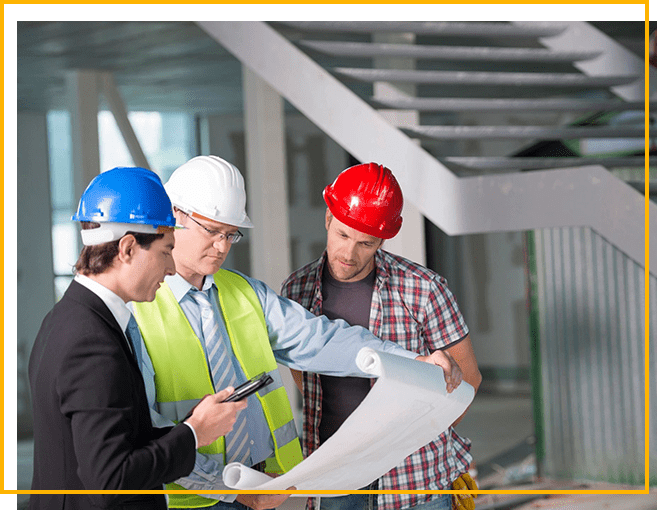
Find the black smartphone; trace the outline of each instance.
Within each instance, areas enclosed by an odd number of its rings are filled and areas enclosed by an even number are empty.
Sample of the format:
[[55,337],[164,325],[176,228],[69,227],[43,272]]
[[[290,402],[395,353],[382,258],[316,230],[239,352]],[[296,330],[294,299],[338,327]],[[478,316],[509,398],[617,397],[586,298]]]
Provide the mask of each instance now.
[[251,395],[265,386],[273,382],[273,379],[270,375],[263,373],[244,383],[236,388],[233,394],[232,394],[223,402],[230,402],[239,401]]

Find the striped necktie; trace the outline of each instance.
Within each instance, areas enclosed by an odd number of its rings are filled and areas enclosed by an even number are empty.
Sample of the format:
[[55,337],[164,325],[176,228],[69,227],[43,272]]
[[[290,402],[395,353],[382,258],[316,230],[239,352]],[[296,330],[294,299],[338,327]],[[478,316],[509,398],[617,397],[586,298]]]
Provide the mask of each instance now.
[[[228,386],[236,386],[237,376],[232,361],[232,355],[224,340],[208,296],[205,291],[191,291],[190,296],[199,306],[201,313],[201,320],[203,339],[205,343],[210,370],[216,392]],[[234,428],[225,437],[227,462],[238,462],[245,464],[249,463],[251,452],[248,431],[246,424],[246,412],[239,412]]]
[[139,331],[137,323],[133,315],[131,315],[125,332],[126,336],[130,342],[132,347],[132,351],[137,363],[141,370],[141,340]]

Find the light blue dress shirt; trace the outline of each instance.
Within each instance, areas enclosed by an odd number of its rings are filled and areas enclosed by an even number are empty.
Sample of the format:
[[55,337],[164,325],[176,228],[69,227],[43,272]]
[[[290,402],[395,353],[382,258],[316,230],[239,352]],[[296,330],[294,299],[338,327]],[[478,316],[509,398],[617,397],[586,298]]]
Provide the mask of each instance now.
[[[349,376],[370,377],[358,368],[355,361],[358,352],[363,346],[413,359],[418,355],[388,341],[383,341],[371,334],[368,330],[358,326],[351,327],[343,320],[330,321],[324,316],[317,317],[297,303],[278,295],[263,282],[238,273],[252,286],[262,306],[273,353],[277,362],[293,369],[337,376]],[[273,441],[261,406],[255,395],[248,399],[248,407],[243,411],[248,413],[249,436],[251,440],[251,466],[273,456]],[[227,490],[222,480],[223,465],[197,452],[194,470],[189,476],[179,479],[177,483],[190,490]],[[197,289],[177,274],[164,278],[180,305],[196,335],[202,337],[200,308],[190,296],[188,291]],[[153,422],[156,427],[172,426],[172,422],[158,413],[157,408],[153,366],[142,339],[142,369]],[[202,290],[212,289],[210,293],[211,302],[227,347],[232,352],[223,317],[219,309],[217,290],[211,275],[205,277]],[[233,355],[233,362],[238,378],[237,385],[247,380],[238,360]],[[213,495],[205,494],[202,496],[229,502],[234,501],[236,494]]]

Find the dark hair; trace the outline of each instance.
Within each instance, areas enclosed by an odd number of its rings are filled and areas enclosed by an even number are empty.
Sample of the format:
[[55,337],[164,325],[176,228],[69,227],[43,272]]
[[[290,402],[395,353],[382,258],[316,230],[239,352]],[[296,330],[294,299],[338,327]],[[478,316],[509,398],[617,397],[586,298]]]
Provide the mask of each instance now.
[[[106,271],[112,264],[119,251],[119,244],[120,240],[110,242],[91,246],[84,246],[74,267],[74,272],[84,275],[96,274],[100,274]],[[149,249],[151,244],[155,241],[164,237],[164,234],[147,234],[128,231],[125,235],[133,235],[138,245],[145,249]],[[80,222],[83,230],[99,228],[101,224],[94,222]]]

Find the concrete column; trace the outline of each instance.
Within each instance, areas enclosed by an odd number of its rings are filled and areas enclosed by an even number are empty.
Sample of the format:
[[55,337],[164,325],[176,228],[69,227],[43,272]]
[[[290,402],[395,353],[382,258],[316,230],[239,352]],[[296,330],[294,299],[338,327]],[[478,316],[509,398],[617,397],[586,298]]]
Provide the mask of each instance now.
[[245,140],[248,196],[247,205],[250,217],[256,227],[250,232],[251,258],[251,271],[253,276],[263,281],[276,290],[291,271],[289,240],[287,187],[283,104],[281,96],[249,69],[243,65],[244,110],[245,114]]
[[[393,253],[403,256],[423,265],[426,265],[426,256],[424,222],[424,218],[416,206],[406,198],[403,213],[403,221],[402,228],[395,238],[385,242],[384,249]],[[402,97],[415,97],[417,87],[413,84],[398,84],[394,85],[384,82],[374,82],[374,99],[388,99]],[[379,110],[380,114],[391,124],[397,127],[419,126],[419,112],[409,110]],[[415,69],[415,59],[395,57],[378,57],[373,59],[375,68],[399,69]],[[383,33],[373,34],[373,43],[415,44],[415,34]],[[385,165],[386,161],[376,161]],[[397,169],[391,168],[394,174]]]
[[[244,121],[242,113],[238,114],[205,115],[198,117],[199,148],[199,155],[216,155],[235,165],[242,173],[248,183],[248,173],[245,164],[244,141]],[[224,262],[222,267],[237,270],[251,276],[250,241],[253,232],[248,232],[246,237],[237,244],[232,246]],[[247,210],[252,206],[247,199]]]
[[82,193],[91,180],[100,173],[99,143],[98,128],[98,73],[84,70],[73,70],[67,72],[65,76],[71,123],[71,139],[73,178],[75,193],[75,201],[79,200]]
[[17,229],[17,294],[16,298],[17,336],[17,375],[18,379],[17,396],[18,433],[20,437],[30,437],[32,429],[32,423],[27,374],[27,364],[32,346],[42,320],[55,303],[53,260],[51,230],[51,205],[46,120],[45,113],[19,113],[17,117],[17,209],[16,213]]
[[[278,292],[281,284],[291,271],[291,258],[288,211],[285,142],[285,122],[282,97],[246,66],[242,66],[243,74],[246,167],[247,171],[247,203],[248,213],[255,226],[250,232],[251,275],[263,281]],[[299,431],[301,423],[301,399],[289,371],[286,367],[279,366]]]

